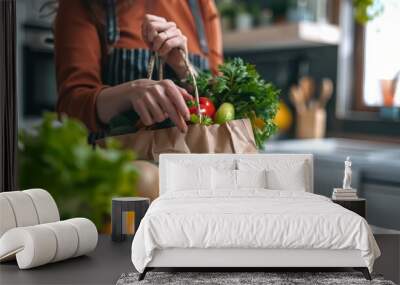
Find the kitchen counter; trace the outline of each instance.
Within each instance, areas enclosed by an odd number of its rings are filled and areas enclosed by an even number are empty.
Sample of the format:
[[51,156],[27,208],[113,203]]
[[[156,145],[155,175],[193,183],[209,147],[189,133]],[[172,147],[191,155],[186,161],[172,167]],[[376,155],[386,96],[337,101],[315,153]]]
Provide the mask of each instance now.
[[373,143],[365,141],[346,139],[340,139],[328,138],[330,139],[273,141],[266,143],[265,152],[278,153],[310,153],[314,155],[314,186],[315,192],[330,197],[334,187],[340,187],[342,183],[344,168],[344,162],[347,156],[351,156],[353,173],[352,186],[358,189],[358,195],[367,199],[367,220],[372,224],[383,227],[400,230],[400,180],[400,144]]

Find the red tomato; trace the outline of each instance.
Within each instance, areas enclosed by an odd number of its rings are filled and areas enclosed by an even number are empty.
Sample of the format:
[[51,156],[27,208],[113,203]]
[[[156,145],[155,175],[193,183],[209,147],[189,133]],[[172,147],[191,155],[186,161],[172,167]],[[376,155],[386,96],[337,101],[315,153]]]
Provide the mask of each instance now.
[[[205,115],[211,118],[212,118],[216,110],[215,111],[215,107],[213,103],[209,98],[205,97],[201,97],[199,98],[200,106],[200,110],[201,114]],[[194,101],[188,101],[191,102],[187,104],[189,105],[189,110],[190,114],[197,114],[197,108]]]

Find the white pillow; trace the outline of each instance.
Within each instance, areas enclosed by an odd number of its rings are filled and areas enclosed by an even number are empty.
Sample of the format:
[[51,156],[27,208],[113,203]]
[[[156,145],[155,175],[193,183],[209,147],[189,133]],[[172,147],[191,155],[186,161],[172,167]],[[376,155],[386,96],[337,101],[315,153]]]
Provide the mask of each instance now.
[[226,190],[233,191],[242,188],[267,188],[267,181],[266,170],[239,170],[219,169],[215,169],[214,167],[212,171],[213,175],[213,189],[217,191]]
[[267,185],[268,189],[277,190],[302,191],[305,192],[307,183],[306,179],[305,170],[304,164],[295,164],[290,170],[290,172],[283,171],[275,169],[269,170],[267,173],[267,181],[268,181]]
[[216,190],[228,190],[233,191],[231,190],[236,190],[236,170],[230,169],[218,169],[214,168],[212,169],[213,189]]
[[310,188],[312,181],[309,181],[310,168],[308,161],[300,160],[296,160],[289,158],[283,159],[268,160],[264,159],[238,159],[238,168],[241,170],[255,170],[266,169],[267,173],[267,188],[273,190],[305,191]]
[[175,191],[198,190],[204,189],[207,190],[211,190],[212,186],[211,167],[205,167],[190,165],[191,166],[183,165],[179,165],[171,162],[168,166],[168,170],[167,187],[168,191]]
[[236,176],[237,186],[239,189],[242,188],[267,188],[267,172],[264,168],[263,170],[236,170]]

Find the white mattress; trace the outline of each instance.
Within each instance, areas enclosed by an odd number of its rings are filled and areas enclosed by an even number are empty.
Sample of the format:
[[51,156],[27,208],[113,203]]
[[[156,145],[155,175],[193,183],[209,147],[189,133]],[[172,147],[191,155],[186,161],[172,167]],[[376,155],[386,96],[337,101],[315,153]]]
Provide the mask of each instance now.
[[220,197],[210,196],[199,196],[197,191],[173,192],[165,194],[153,202],[139,227],[132,244],[132,261],[137,271],[142,272],[153,258],[156,249],[180,248],[231,248],[276,249],[339,249],[359,250],[366,266],[372,271],[374,260],[381,254],[367,222],[360,216],[351,212],[332,202],[326,197],[304,192],[249,189],[233,192],[228,195],[223,191]]

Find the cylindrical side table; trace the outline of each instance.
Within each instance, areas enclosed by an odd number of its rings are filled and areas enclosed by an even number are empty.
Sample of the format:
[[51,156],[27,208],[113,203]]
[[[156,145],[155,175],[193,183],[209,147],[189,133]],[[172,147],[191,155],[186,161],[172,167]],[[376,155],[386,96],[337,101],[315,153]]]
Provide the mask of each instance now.
[[125,240],[127,236],[133,236],[137,230],[141,221],[145,214],[149,206],[150,202],[149,198],[139,197],[121,197],[117,198],[112,198],[112,241],[121,241]]

